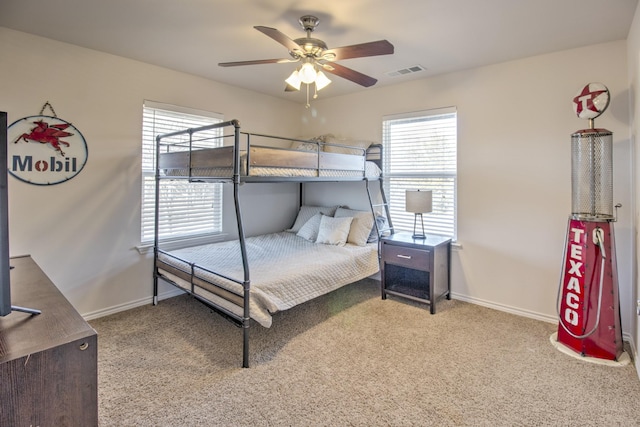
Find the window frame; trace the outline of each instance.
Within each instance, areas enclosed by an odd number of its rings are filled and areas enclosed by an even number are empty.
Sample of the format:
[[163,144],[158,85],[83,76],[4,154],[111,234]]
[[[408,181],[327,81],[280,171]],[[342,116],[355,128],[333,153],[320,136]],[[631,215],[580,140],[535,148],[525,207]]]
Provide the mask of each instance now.
[[[137,249],[143,253],[153,247],[155,235],[155,188],[156,136],[176,130],[203,126],[209,124],[223,122],[225,118],[222,114],[153,101],[145,100],[143,106],[141,149],[141,193],[140,244]],[[163,247],[168,249],[184,246],[222,240],[223,234],[223,216],[224,208],[222,183],[190,183],[185,180],[161,180],[161,186],[172,186],[186,188],[205,195],[210,192],[211,200],[200,204],[212,204],[210,213],[215,216],[209,220],[203,219],[203,224],[211,224],[212,228],[204,225],[201,230],[187,233],[177,233],[173,232],[169,235],[161,236],[158,241],[163,243]],[[182,122],[176,120],[172,123],[167,124],[171,129],[161,126],[157,131],[155,123],[151,124],[147,123],[148,116],[154,112],[167,113],[162,119],[170,121],[177,116],[184,115],[186,119]],[[176,213],[180,214],[186,212],[177,208]],[[194,220],[190,219],[184,222],[192,224]],[[206,212],[207,208],[203,208],[198,212]],[[185,202],[190,203],[189,196]]]
[[[433,190],[433,211],[423,215],[424,226],[426,234],[436,234],[451,237],[453,241],[457,241],[457,136],[458,120],[456,107],[441,108],[382,116],[382,138],[384,150],[383,168],[384,186],[395,231],[413,232],[414,214],[405,211],[405,195],[403,190]],[[412,141],[421,140],[424,145],[423,151],[430,150],[437,155],[437,162],[425,162],[421,171],[412,171],[408,165],[415,161],[415,157],[405,154],[399,158],[405,161],[396,162],[399,166],[393,166],[394,140],[402,131],[398,130],[393,138],[393,127],[397,125],[409,126],[413,122],[428,129],[428,123],[438,124],[437,120],[442,120],[446,127],[435,129],[424,135],[419,131],[408,132],[399,140],[402,144],[397,150],[409,150]],[[419,217],[415,232],[422,233]],[[418,159],[425,152],[417,154]]]

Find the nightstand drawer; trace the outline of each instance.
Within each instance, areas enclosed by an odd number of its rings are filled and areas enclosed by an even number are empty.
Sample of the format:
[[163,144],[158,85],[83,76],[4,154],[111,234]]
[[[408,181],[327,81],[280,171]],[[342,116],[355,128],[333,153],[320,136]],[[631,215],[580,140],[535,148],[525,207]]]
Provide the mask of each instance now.
[[421,270],[429,270],[430,251],[422,250],[394,245],[383,242],[382,247],[382,258],[383,262]]

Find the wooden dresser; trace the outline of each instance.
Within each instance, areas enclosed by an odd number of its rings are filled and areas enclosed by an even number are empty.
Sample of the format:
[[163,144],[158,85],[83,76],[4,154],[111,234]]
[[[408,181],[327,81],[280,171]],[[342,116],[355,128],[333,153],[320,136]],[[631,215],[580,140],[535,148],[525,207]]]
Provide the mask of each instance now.
[[51,426],[98,426],[97,381],[97,334],[79,314],[29,256],[11,258],[11,296],[13,305],[41,310],[41,314],[33,315],[16,311],[0,319],[0,426],[46,427]]

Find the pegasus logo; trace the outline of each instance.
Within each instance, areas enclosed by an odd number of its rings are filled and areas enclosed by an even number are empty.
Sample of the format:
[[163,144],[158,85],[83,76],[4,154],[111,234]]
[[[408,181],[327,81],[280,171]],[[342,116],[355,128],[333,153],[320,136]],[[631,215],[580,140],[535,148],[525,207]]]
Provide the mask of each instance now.
[[27,142],[32,141],[44,144],[49,144],[64,157],[65,155],[60,146],[62,144],[69,147],[69,143],[60,139],[64,137],[73,136],[73,134],[65,131],[70,125],[66,123],[50,125],[42,119],[38,121],[35,121],[36,127],[32,128],[29,133],[24,133],[17,138],[13,143],[18,143],[21,139]]

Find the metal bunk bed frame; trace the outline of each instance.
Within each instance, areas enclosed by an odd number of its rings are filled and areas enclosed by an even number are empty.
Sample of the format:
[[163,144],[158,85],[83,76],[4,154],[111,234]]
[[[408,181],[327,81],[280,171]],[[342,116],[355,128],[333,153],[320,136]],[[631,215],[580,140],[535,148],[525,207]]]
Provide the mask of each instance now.
[[[394,233],[390,215],[388,202],[384,190],[382,172],[377,179],[382,203],[374,204],[370,189],[370,180],[363,171],[363,176],[346,178],[326,177],[264,177],[248,175],[250,165],[249,156],[250,136],[255,136],[305,142],[309,141],[290,138],[273,137],[269,135],[241,133],[239,120],[231,120],[220,123],[163,134],[156,137],[155,180],[155,206],[153,286],[153,305],[158,305],[158,279],[162,279],[186,292],[212,310],[243,330],[243,347],[242,368],[249,368],[250,293],[251,289],[250,271],[246,248],[246,237],[244,231],[239,193],[240,184],[244,182],[299,182],[301,197],[304,182],[337,181],[364,181],[370,208],[374,219],[373,224],[379,237],[386,232]],[[241,281],[201,267],[199,268],[224,279],[240,284],[243,290],[243,313],[241,317],[226,308],[214,304],[210,301],[194,292],[194,271],[195,263],[174,256],[159,248],[159,227],[160,183],[161,179],[187,179],[191,182],[220,182],[233,184],[233,195],[239,243],[242,260],[244,277]],[[210,178],[196,177],[192,176],[192,168],[188,167],[188,177],[161,176],[160,157],[162,139],[183,135],[189,135],[188,164],[192,164],[193,135],[200,132],[233,126],[233,135],[222,135],[221,138],[233,136],[233,173],[231,178],[214,177]],[[177,285],[174,281],[159,272],[157,261],[159,252],[189,264],[191,272],[190,290]],[[374,162],[382,171],[382,145],[374,144],[367,150],[363,150],[364,157]],[[241,134],[247,135],[247,151],[246,166],[247,176],[241,175],[240,147],[241,149]],[[377,207],[384,207],[388,227],[379,228],[376,213]],[[380,259],[380,247],[378,243],[378,259]],[[343,146],[351,149],[355,147]]]

